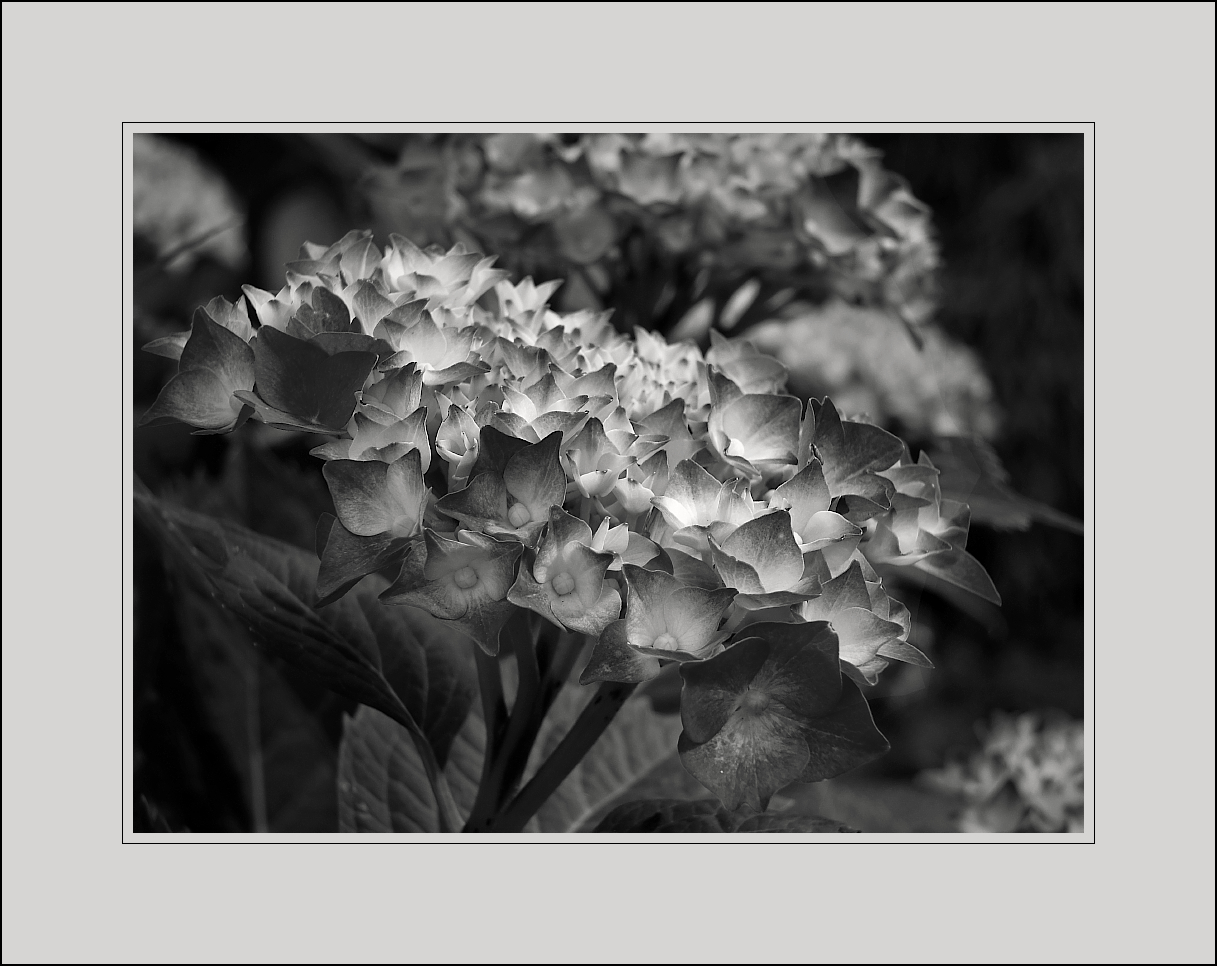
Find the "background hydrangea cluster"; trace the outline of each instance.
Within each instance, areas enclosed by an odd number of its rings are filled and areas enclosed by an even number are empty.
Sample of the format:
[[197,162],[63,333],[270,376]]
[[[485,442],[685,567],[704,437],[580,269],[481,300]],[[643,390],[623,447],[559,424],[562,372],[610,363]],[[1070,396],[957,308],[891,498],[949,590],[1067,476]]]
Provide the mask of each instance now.
[[959,820],[960,832],[1072,832],[1083,831],[1085,742],[1083,724],[1059,715],[1029,713],[1016,715],[997,713],[981,731],[982,748],[968,758],[922,774],[921,781],[928,787],[962,797],[968,803]]
[[425,609],[494,654],[500,629],[518,608],[597,641],[579,680],[633,684],[652,679],[668,661],[682,664],[682,761],[726,805],[764,808],[771,794],[790,781],[828,778],[887,749],[853,681],[872,684],[889,662],[930,663],[908,640],[910,616],[884,589],[877,567],[910,567],[991,601],[998,597],[984,570],[966,551],[968,508],[941,496],[934,466],[877,426],[842,419],[830,399],[804,406],[785,391],[784,367],[749,345],[718,338],[709,353],[638,330],[631,339],[592,310],[560,315],[547,307],[556,285],[512,284],[490,259],[462,248],[423,250],[397,235],[383,253],[366,232],[352,232],[331,247],[306,245],[279,293],[244,287],[259,323],[256,331],[244,301],[214,300],[196,313],[191,331],[149,345],[180,366],[144,420],[182,420],[204,432],[229,432],[251,417],[275,427],[327,438],[316,448],[338,517],[321,525],[317,605],[333,602],[374,571],[397,571],[381,600]]
[[[832,134],[597,134],[593,135],[475,134],[407,139],[395,164],[363,167],[363,187],[382,228],[399,230],[421,243],[462,241],[474,248],[503,253],[512,272],[571,279],[565,304],[612,305],[627,324],[664,329],[696,307],[694,319],[719,313],[731,326],[762,295],[758,308],[775,295],[779,303],[796,295],[837,293],[850,301],[880,306],[916,325],[926,320],[933,307],[933,272],[938,260],[929,209],[915,198],[901,178],[881,166],[879,153],[854,137]],[[755,287],[737,289],[747,279]],[[664,275],[646,270],[659,265]]]

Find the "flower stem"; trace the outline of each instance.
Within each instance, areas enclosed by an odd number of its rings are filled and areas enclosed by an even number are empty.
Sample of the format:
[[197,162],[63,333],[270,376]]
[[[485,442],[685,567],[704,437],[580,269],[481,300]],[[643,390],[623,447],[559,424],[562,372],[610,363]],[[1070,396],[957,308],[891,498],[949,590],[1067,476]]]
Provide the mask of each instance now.
[[[537,626],[529,619],[515,622],[504,636],[509,638],[516,658],[519,675],[518,688],[507,723],[494,728],[495,738],[491,738],[491,727],[487,726],[487,742],[477,799],[464,828],[466,832],[486,831],[495,812],[515,790],[522,776],[548,706],[542,696],[542,682],[536,647]],[[497,660],[489,659],[495,662],[495,679],[501,692],[501,680],[498,676]],[[487,681],[484,694],[495,686],[493,681]]]
[[484,830],[498,832],[518,832],[553,793],[601,736],[635,688],[635,684],[604,682],[593,699],[583,711],[563,740],[519,794],[497,815],[492,818]]
[[503,698],[502,681],[498,658],[486,654],[480,647],[474,646],[486,735],[482,766],[477,795],[463,831],[471,831],[474,825],[484,822],[498,805],[498,791],[492,783],[492,771],[504,725],[507,719],[506,705]]

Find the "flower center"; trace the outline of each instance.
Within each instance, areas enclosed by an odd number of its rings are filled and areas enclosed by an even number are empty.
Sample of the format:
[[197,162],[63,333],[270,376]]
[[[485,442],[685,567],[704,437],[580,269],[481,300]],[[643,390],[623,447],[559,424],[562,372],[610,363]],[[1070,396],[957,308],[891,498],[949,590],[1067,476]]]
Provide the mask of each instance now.
[[771,700],[769,695],[761,691],[749,689],[744,693],[739,702],[739,709],[747,714],[761,714],[769,705]]
[[655,639],[652,646],[658,649],[673,651],[679,649],[679,641],[675,636],[669,633],[663,633]]
[[559,596],[565,596],[571,593],[575,588],[575,580],[570,574],[565,572],[559,574],[552,578],[551,585],[555,593]]
[[516,503],[511,506],[508,511],[508,520],[513,527],[519,528],[530,522],[532,518],[529,510],[523,503]]
[[472,567],[466,566],[455,572],[453,576],[453,580],[457,587],[468,590],[477,585],[479,578],[476,570]]

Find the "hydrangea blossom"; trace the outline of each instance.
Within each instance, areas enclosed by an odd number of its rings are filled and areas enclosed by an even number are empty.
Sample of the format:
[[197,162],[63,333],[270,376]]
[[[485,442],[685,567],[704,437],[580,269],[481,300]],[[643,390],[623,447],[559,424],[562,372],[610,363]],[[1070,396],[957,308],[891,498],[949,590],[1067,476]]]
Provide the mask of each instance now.
[[[398,575],[381,600],[425,609],[493,654],[511,611],[521,607],[596,642],[582,681],[644,682],[669,662],[680,662],[689,709],[686,767],[718,792],[723,783],[711,775],[746,733],[749,762],[736,769],[749,786],[719,796],[763,804],[778,786],[801,776],[830,777],[837,764],[881,753],[882,736],[858,739],[865,704],[852,682],[873,682],[888,662],[930,663],[909,641],[909,612],[885,593],[876,565],[919,568],[989,599],[997,597],[981,566],[966,553],[967,510],[940,497],[934,468],[878,427],[842,419],[830,399],[806,405],[783,391],[784,375],[768,357],[721,343],[708,358],[692,343],[669,344],[653,334],[622,335],[599,313],[558,314],[546,306],[553,287],[511,282],[485,258],[462,248],[423,251],[397,235],[382,253],[366,233],[353,232],[329,248],[307,245],[277,294],[245,289],[260,326],[245,324],[245,303],[200,309],[175,375],[148,416],[180,419],[205,432],[229,431],[248,418],[313,435],[338,516],[322,545],[317,604],[332,602],[370,573],[392,566]],[[624,178],[659,178],[621,162]],[[723,696],[728,678],[743,704]]]
[[1078,832],[1083,830],[1085,737],[1082,722],[1035,713],[1015,715],[996,712],[991,721],[979,727],[983,747],[965,761],[952,761],[941,769],[925,772],[919,777],[929,787],[962,797],[969,803],[960,818],[961,832]]
[[[900,177],[882,167],[879,153],[854,137],[836,134],[589,134],[576,137],[547,134],[513,133],[408,139],[395,168],[369,159],[368,198],[386,227],[445,244],[460,238],[513,254],[513,268],[571,277],[590,300],[618,299],[628,284],[629,247],[644,236],[655,258],[732,282],[735,295],[721,297],[720,324],[730,329],[758,298],[762,278],[773,291],[833,291],[846,299],[898,312],[913,325],[923,323],[933,309],[933,271],[939,262],[929,212]],[[717,309],[704,285],[692,286],[693,314],[709,325]],[[646,321],[663,314],[676,294],[669,287],[650,302]]]

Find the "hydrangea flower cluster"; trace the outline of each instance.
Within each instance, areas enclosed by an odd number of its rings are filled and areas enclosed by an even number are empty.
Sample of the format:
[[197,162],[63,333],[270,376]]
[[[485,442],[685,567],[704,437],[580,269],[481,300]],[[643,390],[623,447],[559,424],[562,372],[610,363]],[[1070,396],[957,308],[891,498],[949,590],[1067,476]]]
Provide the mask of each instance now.
[[307,244],[278,294],[247,286],[236,306],[220,298],[197,311],[190,335],[151,346],[180,365],[144,420],[178,419],[204,432],[229,432],[249,417],[283,429],[314,434],[337,518],[321,537],[317,605],[334,602],[368,574],[389,568],[397,575],[381,600],[425,609],[494,654],[507,617],[520,607],[596,642],[580,680],[639,684],[677,661],[684,677],[682,757],[691,771],[726,802],[764,807],[770,793],[791,780],[828,777],[886,749],[853,682],[872,683],[891,660],[929,666],[909,640],[910,612],[886,592],[877,567],[924,569],[989,598],[996,596],[981,566],[966,553],[967,507],[941,498],[935,468],[881,428],[843,418],[829,399],[804,405],[784,391],[785,369],[747,344],[718,339],[708,352],[639,330],[633,338],[617,333],[604,313],[557,314],[547,306],[557,284],[511,283],[491,258],[456,248],[422,250],[398,235],[382,253],[368,233],[353,232],[329,248]]
[[782,362],[791,373],[792,388],[829,390],[842,409],[867,415],[880,425],[891,426],[895,420],[904,431],[921,436],[972,436],[992,440],[1000,428],[1000,413],[992,383],[975,352],[931,323],[919,328],[922,344],[920,349],[907,339],[891,339],[891,320],[874,308],[850,306],[836,298],[818,307],[798,303],[785,307],[778,317],[748,328],[747,338]]
[[1082,722],[1050,717],[1036,713],[1009,715],[998,712],[982,731],[983,747],[966,761],[949,762],[943,769],[921,773],[921,780],[932,788],[963,797],[969,804],[960,818],[960,832],[1072,832],[1083,831],[1085,738]]
[[[601,297],[616,287],[623,247],[641,238],[655,241],[653,257],[734,280],[754,276],[799,290],[833,291],[849,300],[898,311],[909,323],[920,324],[933,309],[932,274],[938,262],[929,209],[914,197],[902,179],[882,167],[879,153],[854,137],[835,134],[599,134],[571,136],[514,134],[454,135],[432,142],[408,140],[396,168],[377,169],[367,181],[371,202],[385,221],[412,235],[446,243],[454,238],[513,254],[513,269],[575,277]],[[724,306],[724,322],[734,321],[734,311]]]

